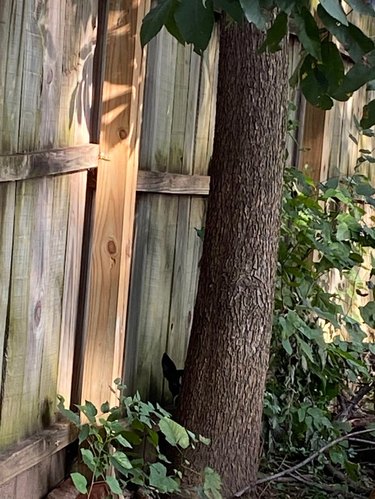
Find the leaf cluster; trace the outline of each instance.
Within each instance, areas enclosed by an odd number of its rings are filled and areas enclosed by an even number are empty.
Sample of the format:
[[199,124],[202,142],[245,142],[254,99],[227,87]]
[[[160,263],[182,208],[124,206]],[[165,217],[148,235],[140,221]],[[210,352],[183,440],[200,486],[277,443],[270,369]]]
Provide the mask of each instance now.
[[[209,445],[209,440],[186,429],[172,419],[170,414],[157,404],[142,401],[138,393],[134,397],[124,395],[125,387],[118,378],[115,382],[118,393],[118,405],[111,407],[108,402],[101,404],[100,411],[90,402],[76,406],[87,421],[82,423],[79,415],[65,407],[63,397],[59,396],[58,408],[62,415],[78,428],[80,449],[82,460],[90,471],[91,482],[81,473],[72,473],[71,477],[75,486],[80,493],[90,496],[94,483],[105,482],[111,494],[122,494],[126,488],[133,490],[140,488],[150,496],[157,497],[161,494],[180,493],[183,470],[192,466],[183,456],[183,452],[189,448],[194,449],[197,444]],[[203,498],[219,499],[221,484],[219,475],[209,467],[201,473],[201,484],[196,492]],[[182,470],[173,468],[164,451],[173,448],[181,454]]]
[[[365,341],[367,335],[365,325],[375,328],[375,305],[372,301],[354,313],[351,306],[355,297],[369,295],[373,286],[371,280],[375,272],[375,260],[367,269],[364,257],[366,251],[375,247],[374,217],[366,217],[366,206],[373,206],[375,190],[364,176],[360,175],[332,179],[316,187],[311,179],[296,169],[286,169],[283,204],[271,356],[264,408],[264,451],[270,463],[270,456],[297,459],[322,447],[325,443],[350,430],[350,424],[337,417],[337,401],[342,394],[351,399],[357,386],[372,381],[365,353],[375,353],[375,346]],[[347,475],[355,479],[360,469],[353,462],[354,451],[344,441],[331,449],[329,455],[332,463],[343,468]],[[329,279],[333,272],[346,282],[343,294],[329,290]],[[359,280],[359,269],[368,274],[366,281]]]
[[[304,96],[312,104],[323,109],[331,109],[334,100],[345,101],[359,88],[375,79],[375,45],[373,40],[357,25],[350,21],[352,10],[363,16],[375,17],[373,3],[366,0],[346,0],[344,9],[341,0],[322,0],[315,2],[317,11],[313,12],[310,0],[160,0],[144,19],[141,30],[141,42],[144,47],[164,26],[181,44],[192,43],[197,54],[202,54],[210,40],[216,18],[222,13],[227,17],[228,22],[241,24],[249,22],[266,32],[265,39],[259,50],[273,52],[278,51],[290,28],[297,36],[301,44],[300,61],[291,80],[292,85],[299,83]],[[365,107],[362,122],[363,129],[375,125],[375,100]],[[352,66],[346,71],[344,60],[348,55],[352,61]]]

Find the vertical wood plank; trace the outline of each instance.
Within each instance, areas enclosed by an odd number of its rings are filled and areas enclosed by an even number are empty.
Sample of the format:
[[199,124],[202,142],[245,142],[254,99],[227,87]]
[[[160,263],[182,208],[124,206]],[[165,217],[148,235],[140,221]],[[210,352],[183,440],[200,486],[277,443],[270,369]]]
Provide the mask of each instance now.
[[32,180],[21,182],[17,186],[10,301],[9,302],[9,322],[6,344],[6,359],[1,414],[0,445],[6,445],[32,433],[50,422],[51,406],[55,401],[57,376],[57,365],[60,327],[63,272],[67,223],[67,177],[58,177]]
[[8,46],[10,34],[9,30],[11,15],[11,0],[3,0],[0,5],[0,46],[2,47],[3,57],[0,58],[0,130],[0,151],[7,150],[4,146],[3,141],[4,134],[6,133],[4,115],[5,117],[5,105],[6,85],[8,61]]
[[29,0],[23,3],[23,8],[24,32],[19,42],[20,45],[23,49],[22,61],[20,65],[21,71],[21,87],[20,102],[19,129],[15,130],[18,138],[17,151],[29,151],[39,147],[39,128],[41,120],[40,105],[40,89],[42,84],[43,74],[43,43],[46,43],[46,47],[51,50],[53,42],[53,38],[51,37],[48,44],[46,39],[42,40],[43,25],[38,25],[38,22],[43,15],[43,8],[41,4],[39,9],[35,9],[34,2]]
[[173,89],[173,98],[171,99],[172,109],[171,115],[172,115],[170,142],[170,148],[167,163],[168,167],[168,171],[174,173],[182,173],[184,170],[184,159],[183,155],[184,151],[185,131],[187,123],[191,118],[187,114],[190,64],[190,58],[191,48],[177,44],[177,51],[174,65],[175,69],[175,79]]
[[17,187],[11,287],[9,310],[9,326],[6,347],[6,359],[1,416],[0,445],[6,445],[30,433],[33,428],[33,423],[38,422],[39,384],[43,344],[43,329],[42,312],[45,302],[45,277],[49,262],[45,260],[46,252],[46,242],[48,245],[52,203],[51,194],[46,181],[32,180],[18,183]]
[[[51,215],[50,241],[46,251],[49,264],[46,277],[46,292],[44,310],[42,310],[43,326],[43,346],[39,385],[39,415],[41,427],[45,427],[51,423],[55,409],[58,372],[59,351],[61,330],[61,319],[63,314],[62,303],[64,279],[64,264],[66,264],[66,247],[70,180],[69,176],[65,175],[51,179],[52,204]],[[74,294],[70,297],[74,300]]]
[[66,406],[70,406],[70,400],[72,383],[76,325],[78,309],[78,299],[80,276],[84,217],[86,188],[87,180],[87,173],[82,172],[68,176],[70,186],[69,191],[69,205],[67,237],[64,277],[61,326],[58,372],[57,393],[62,395],[65,398]]
[[65,4],[65,19],[63,23],[64,32],[62,46],[62,69],[59,111],[58,134],[59,146],[83,144],[89,142],[90,137],[93,72],[93,62],[96,33],[98,0],[77,0],[73,2],[69,0],[63,0]]
[[[160,400],[163,380],[161,368],[161,358],[167,346],[168,326],[175,252],[178,197],[148,194],[142,194],[139,199],[137,214],[137,238],[131,296],[127,329],[128,333],[127,344],[126,383],[132,391],[139,390],[142,396],[148,397],[152,400]],[[129,379],[130,366],[134,373]]]
[[22,90],[22,81],[25,36],[27,32],[27,20],[26,15],[27,9],[30,4],[30,0],[23,2],[16,0],[10,0],[0,4],[0,19],[5,23],[0,23],[1,29],[0,33],[2,37],[0,41],[0,46],[6,49],[5,55],[2,59],[3,75],[3,92],[0,99],[2,102],[2,114],[0,117],[0,150],[4,153],[17,151],[18,143],[18,135],[20,123],[21,100]]
[[302,145],[303,149],[300,156],[300,168],[305,169],[307,174],[317,183],[320,183],[324,135],[325,119],[326,111],[317,108],[306,102],[304,117],[304,129]]
[[140,162],[142,169],[149,170],[166,171],[169,159],[172,122],[173,114],[173,96],[176,71],[166,71],[162,68],[173,68],[176,61],[177,43],[164,28],[156,38],[151,41],[148,48],[147,71],[145,83],[145,90],[144,111],[140,151]]
[[[60,106],[62,71],[62,60],[64,51],[63,42],[66,1],[60,2],[45,2],[43,15],[38,21],[39,30],[42,34],[43,38],[43,46],[47,48],[43,53],[41,88],[39,82],[40,104],[40,111],[42,119],[40,124],[39,139],[41,148],[52,148],[58,141]],[[34,63],[33,58],[30,62]]]
[[[177,366],[183,366],[184,364],[192,321],[199,273],[199,265],[203,244],[197,234],[196,230],[201,229],[204,224],[206,200],[197,197],[193,198],[181,196],[179,200],[174,269],[168,328],[167,351]],[[170,393],[164,382],[164,388],[163,399],[170,399]]]
[[209,45],[202,58],[198,116],[195,147],[194,164],[194,174],[201,175],[206,175],[208,170],[209,163],[212,153],[214,129],[215,122],[217,75],[219,50],[218,37],[218,30],[216,26]]
[[139,28],[148,3],[142,0],[114,0],[109,3],[107,58],[103,94],[103,110],[101,140],[101,160],[98,171],[93,237],[93,247],[89,280],[88,313],[83,379],[83,399],[87,399],[99,404],[109,397],[108,385],[112,383],[113,379],[122,375],[125,334],[125,322],[132,241],[139,140],[139,126],[144,67],[139,38]]
[[15,211],[15,183],[8,184],[0,184],[0,287],[1,291],[0,296],[0,374],[3,370],[4,348],[7,331],[8,304],[10,289],[11,262],[13,247],[14,209]]

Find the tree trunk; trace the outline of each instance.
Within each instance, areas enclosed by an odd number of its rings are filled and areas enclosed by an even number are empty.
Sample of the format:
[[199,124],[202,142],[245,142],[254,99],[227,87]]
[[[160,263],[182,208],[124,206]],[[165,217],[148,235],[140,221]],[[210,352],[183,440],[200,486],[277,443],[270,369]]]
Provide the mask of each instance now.
[[213,158],[210,168],[211,186],[198,292],[180,402],[179,419],[189,429],[211,438],[211,446],[200,446],[191,456],[192,461],[199,470],[209,465],[221,474],[224,486],[224,496],[228,496],[255,480],[257,471],[265,379],[267,373],[273,309],[275,272],[278,247],[280,204],[282,189],[282,170],[284,154],[287,94],[287,55],[285,46],[276,54],[258,54],[257,50],[264,36],[254,27],[248,24],[240,26],[223,24],[221,32],[216,124]]

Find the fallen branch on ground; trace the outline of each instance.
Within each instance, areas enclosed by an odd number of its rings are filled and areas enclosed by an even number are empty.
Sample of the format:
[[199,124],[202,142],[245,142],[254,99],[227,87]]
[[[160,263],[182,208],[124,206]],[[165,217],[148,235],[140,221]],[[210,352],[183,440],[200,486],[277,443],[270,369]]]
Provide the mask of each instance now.
[[319,456],[324,453],[329,449],[339,443],[343,441],[359,435],[375,432],[375,428],[371,428],[354,432],[349,434],[344,435],[332,441],[311,455],[301,462],[292,467],[270,476],[263,478],[235,493],[232,497],[240,497],[247,492],[254,488],[254,487],[270,481],[274,481],[283,476],[290,475],[307,464],[313,461]]

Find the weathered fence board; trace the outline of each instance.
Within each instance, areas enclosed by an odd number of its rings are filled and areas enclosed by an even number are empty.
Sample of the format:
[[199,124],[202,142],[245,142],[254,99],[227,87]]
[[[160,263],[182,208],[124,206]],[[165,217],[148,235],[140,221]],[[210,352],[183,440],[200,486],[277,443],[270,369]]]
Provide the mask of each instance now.
[[[178,46],[177,42],[163,31],[150,45],[146,81],[140,162],[142,169],[138,183],[139,190],[156,194],[138,194],[131,292],[129,306],[125,368],[125,380],[130,389],[139,389],[143,395],[159,400],[163,395],[163,379],[161,369],[161,357],[166,349],[179,363],[183,361],[190,329],[198,272],[198,264],[202,244],[195,230],[202,227],[206,200],[190,196],[197,194],[207,195],[209,181],[207,171],[212,149],[214,125],[215,95],[217,72],[218,47],[216,31],[207,53],[201,59],[188,47]],[[176,71],[164,72],[161,67],[177,67]],[[183,199],[174,194],[184,194]],[[159,193],[172,194],[167,196]]]
[[[22,467],[19,474],[4,484],[0,485],[0,497],[3,499],[37,499],[44,498],[51,489],[64,479],[65,475],[65,463],[66,453],[64,449],[52,454],[52,448],[46,445],[46,450],[44,460],[33,466],[22,471]],[[66,440],[61,441],[66,445]]]
[[84,144],[89,142],[91,102],[93,50],[95,46],[95,38],[97,7],[97,0],[88,2],[84,0],[36,3],[31,0],[7,0],[0,3],[0,46],[4,49],[0,64],[0,153],[32,151],[38,149]]
[[9,329],[6,344],[7,360],[5,366],[5,374],[1,415],[1,427],[0,444],[5,445],[31,433],[50,420],[50,406],[55,399],[56,389],[58,349],[56,345],[59,341],[61,310],[61,294],[67,224],[66,181],[64,177],[54,179],[32,180],[18,184],[17,188],[9,313]]
[[[69,424],[58,424],[53,426],[41,434],[37,434],[25,440],[20,444],[13,445],[8,449],[0,454],[0,486],[7,482],[18,475],[32,467],[37,465],[45,459],[58,452],[75,439],[76,433]],[[0,497],[5,497],[0,494]]]
[[10,289],[11,262],[13,247],[13,234],[14,220],[15,198],[15,184],[0,185],[0,291],[0,369],[0,373],[3,373],[4,345],[6,336],[9,293]]
[[87,174],[84,172],[69,175],[68,180],[70,184],[67,242],[66,250],[62,304],[61,328],[58,372],[57,393],[63,396],[66,402],[66,406],[69,406],[71,393],[73,373],[73,366],[75,343],[76,324],[78,312],[83,313],[82,311],[78,311],[78,300],[80,277],[80,265],[83,239],[84,214],[87,179]]
[[[52,203],[50,241],[48,248],[49,258],[48,279],[46,283],[46,305],[45,310],[40,310],[44,321],[44,337],[39,389],[39,400],[42,405],[39,409],[42,427],[46,427],[51,424],[55,410],[56,402],[61,326],[61,322],[64,311],[62,307],[63,303],[65,266],[70,257],[75,259],[71,263],[79,269],[79,256],[67,252],[68,236],[69,193],[71,186],[71,180],[68,175],[53,178],[52,189]],[[74,294],[70,297],[74,299]],[[80,229],[82,233],[82,224]]]
[[3,54],[0,61],[0,263],[2,292],[0,299],[0,344],[2,381],[0,407],[0,447],[15,442],[47,425],[54,416],[59,361],[67,369],[64,388],[66,396],[71,378],[76,309],[79,275],[87,171],[71,175],[65,174],[97,167],[98,145],[89,145],[92,90],[92,65],[96,34],[97,0],[65,0],[61,2],[35,2],[31,0],[6,0],[0,3],[0,44]]
[[213,143],[216,107],[216,97],[219,45],[218,31],[216,27],[207,50],[202,57],[200,73],[200,82],[196,129],[196,135],[192,137],[194,141],[194,156],[192,173],[199,175],[203,175],[207,174],[208,166],[211,156]]
[[55,175],[73,172],[97,167],[98,162],[99,148],[97,144],[88,144],[86,145],[69,147],[62,149],[58,149],[46,151],[37,151],[30,153],[22,154],[0,155],[0,182],[4,182],[41,177],[49,175]]
[[[128,358],[135,347],[139,361],[135,366],[134,374],[137,386],[140,390],[142,395],[149,394],[152,399],[156,400],[161,398],[160,385],[160,360],[167,344],[170,301],[174,266],[174,256],[176,240],[176,232],[178,201],[177,196],[166,196],[147,194],[142,194],[138,201],[140,205],[137,211],[137,245],[135,249],[139,248],[145,256],[140,269],[135,262],[133,277],[132,292],[128,323],[127,354]],[[137,316],[137,309],[141,312]],[[135,260],[139,259],[137,253]]]
[[167,194],[205,195],[208,195],[210,178],[208,176],[192,175],[185,175],[151,171],[144,171],[140,170],[138,173],[137,184],[137,192],[151,192]]
[[[191,198],[179,196],[177,227],[175,246],[173,277],[169,315],[168,332],[168,338],[166,348],[177,366],[183,366],[189,338],[188,333],[191,329],[198,280],[199,265],[203,242],[197,235],[197,230],[201,229],[205,219],[206,200],[197,197]],[[160,356],[158,369],[160,373]]]
[[65,0],[65,17],[62,50],[61,93],[59,109],[59,119],[57,123],[59,146],[66,146],[72,144],[86,144],[90,141],[92,88],[93,80],[93,54],[95,46],[97,19],[98,0],[79,0],[75,1]]

